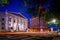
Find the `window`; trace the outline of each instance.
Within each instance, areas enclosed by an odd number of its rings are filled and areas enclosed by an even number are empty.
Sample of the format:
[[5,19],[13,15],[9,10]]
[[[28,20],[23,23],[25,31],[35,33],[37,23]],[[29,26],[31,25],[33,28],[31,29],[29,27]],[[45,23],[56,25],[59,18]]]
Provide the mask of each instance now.
[[10,28],[13,29],[13,27]]
[[4,27],[1,28],[4,29]]
[[2,18],[2,21],[4,21],[4,18]]
[[11,22],[11,18],[9,18],[9,22]]
[[3,22],[2,25],[5,25]]
[[14,22],[15,24],[15,20],[14,18]]

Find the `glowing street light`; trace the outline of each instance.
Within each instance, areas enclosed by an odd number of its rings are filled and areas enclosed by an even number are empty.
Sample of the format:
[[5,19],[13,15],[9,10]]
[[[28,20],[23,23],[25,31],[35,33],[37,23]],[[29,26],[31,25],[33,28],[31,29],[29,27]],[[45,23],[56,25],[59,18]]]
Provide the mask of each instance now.
[[56,19],[53,19],[52,22],[55,23],[56,21]]
[[48,24],[58,24],[58,19],[54,19],[50,21],[49,20]]

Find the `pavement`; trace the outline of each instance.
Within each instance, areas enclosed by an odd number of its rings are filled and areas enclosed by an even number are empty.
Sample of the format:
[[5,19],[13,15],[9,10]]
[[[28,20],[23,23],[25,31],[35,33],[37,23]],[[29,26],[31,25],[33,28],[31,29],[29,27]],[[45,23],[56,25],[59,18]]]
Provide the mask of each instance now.
[[43,36],[47,36],[45,37],[50,36],[57,36],[57,32],[0,32],[0,36],[2,34],[10,34],[8,35],[14,34],[12,35],[16,34],[20,34],[21,36],[21,34],[28,35],[32,35]]
[[[53,40],[51,39],[55,40],[55,39],[57,35],[57,33],[55,32],[0,32],[0,39],[3,40]],[[58,40],[60,40],[59,36],[57,39]]]

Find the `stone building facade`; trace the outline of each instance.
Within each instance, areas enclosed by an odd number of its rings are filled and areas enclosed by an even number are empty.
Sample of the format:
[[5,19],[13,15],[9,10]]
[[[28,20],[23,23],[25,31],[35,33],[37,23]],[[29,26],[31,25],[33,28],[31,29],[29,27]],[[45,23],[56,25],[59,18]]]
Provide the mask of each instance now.
[[0,31],[27,31],[28,24],[28,20],[20,13],[9,12],[7,11],[4,13],[0,12]]

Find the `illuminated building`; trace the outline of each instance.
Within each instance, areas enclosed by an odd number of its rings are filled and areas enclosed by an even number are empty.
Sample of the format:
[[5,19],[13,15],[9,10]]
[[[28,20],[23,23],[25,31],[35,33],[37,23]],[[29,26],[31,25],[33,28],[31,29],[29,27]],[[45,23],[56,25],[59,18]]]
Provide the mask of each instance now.
[[5,13],[0,12],[0,31],[28,31],[26,30],[28,26],[28,20],[20,13],[18,13],[6,11]]
[[34,28],[38,28],[39,27],[40,29],[39,24],[39,18],[37,17],[33,18],[31,18],[30,21],[30,27]]
[[43,17],[40,18],[40,21],[38,17],[34,17],[36,18],[31,18],[30,21],[30,28],[37,31],[37,32],[40,31],[45,31],[46,29],[46,31],[50,30],[50,27],[49,29]]

